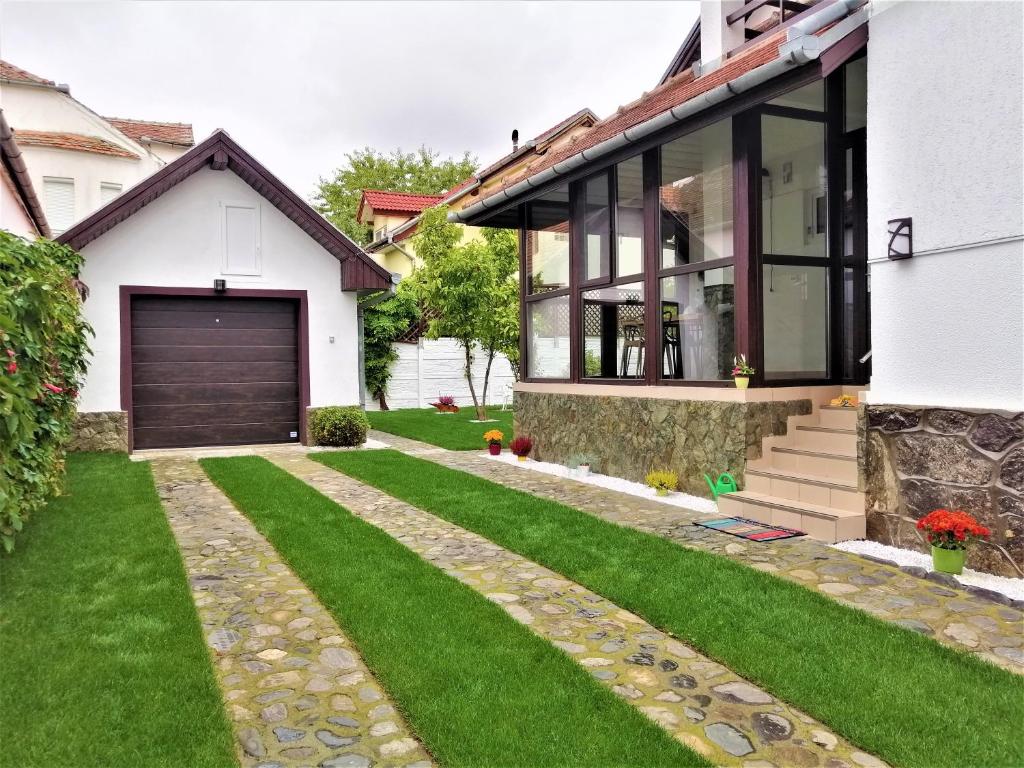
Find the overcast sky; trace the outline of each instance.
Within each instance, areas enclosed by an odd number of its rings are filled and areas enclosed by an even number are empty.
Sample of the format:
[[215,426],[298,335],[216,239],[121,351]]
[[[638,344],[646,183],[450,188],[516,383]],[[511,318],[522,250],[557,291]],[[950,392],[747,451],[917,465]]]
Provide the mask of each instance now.
[[699,13],[698,2],[419,2],[52,3],[0,2],[0,57],[42,77],[71,85],[71,94],[99,114],[193,123],[198,140],[220,126],[302,195],[309,198],[319,177],[330,174],[348,152],[361,147],[414,149],[423,143],[447,156],[469,150],[485,166],[508,151],[513,127],[526,140],[587,105],[602,118],[654,86]]

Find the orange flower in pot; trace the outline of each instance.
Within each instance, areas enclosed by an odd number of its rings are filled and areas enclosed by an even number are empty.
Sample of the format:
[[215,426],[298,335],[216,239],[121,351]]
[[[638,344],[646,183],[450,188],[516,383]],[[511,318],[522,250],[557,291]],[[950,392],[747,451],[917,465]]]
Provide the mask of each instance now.
[[967,547],[973,539],[987,539],[991,533],[989,529],[979,524],[975,518],[966,512],[937,509],[920,519],[916,525],[917,529],[923,531],[927,540],[931,546],[934,570],[952,574],[960,574],[963,569]]
[[501,453],[502,446],[503,434],[500,430],[494,429],[488,431],[483,435],[483,439],[487,442],[490,455],[496,456]]

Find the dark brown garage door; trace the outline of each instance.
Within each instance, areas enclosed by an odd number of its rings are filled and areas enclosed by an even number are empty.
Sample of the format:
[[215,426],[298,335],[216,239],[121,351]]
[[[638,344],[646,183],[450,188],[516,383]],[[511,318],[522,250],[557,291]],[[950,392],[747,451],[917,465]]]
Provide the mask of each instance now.
[[135,448],[179,447],[296,441],[299,429],[299,387],[297,331],[297,302],[291,300],[217,297],[134,296],[131,305],[132,413]]

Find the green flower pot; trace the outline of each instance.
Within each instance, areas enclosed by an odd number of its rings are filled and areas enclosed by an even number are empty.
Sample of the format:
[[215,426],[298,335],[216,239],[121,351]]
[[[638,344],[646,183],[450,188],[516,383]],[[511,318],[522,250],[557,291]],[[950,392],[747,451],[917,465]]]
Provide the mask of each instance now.
[[932,546],[932,553],[934,570],[940,572],[951,574],[961,574],[964,566],[966,551],[965,549],[957,549],[953,550]]

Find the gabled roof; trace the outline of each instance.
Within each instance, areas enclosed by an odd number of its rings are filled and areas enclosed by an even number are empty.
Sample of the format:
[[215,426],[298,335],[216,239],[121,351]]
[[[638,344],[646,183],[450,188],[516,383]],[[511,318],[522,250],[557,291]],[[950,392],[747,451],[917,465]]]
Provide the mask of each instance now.
[[37,76],[6,61],[0,60],[0,80],[16,82],[24,82],[33,83],[38,85],[55,86],[54,81]]
[[36,193],[23,157],[1,108],[0,111],[0,156],[3,171],[8,178],[24,208],[39,234],[44,237],[50,237],[51,233],[42,205]]
[[570,129],[579,125],[592,126],[599,122],[595,113],[588,108],[583,108],[538,135],[476,174],[477,179],[483,180],[493,175],[517,160],[529,154],[533,153],[542,155],[547,149],[546,145],[553,141]]
[[418,214],[424,210],[438,204],[445,196],[438,194],[427,195],[415,193],[368,189],[363,189],[356,220],[362,221],[364,206],[368,205],[378,212],[388,212]]
[[209,137],[63,233],[57,240],[79,250],[128,218],[195,173],[205,168],[217,170],[229,169],[272,204],[338,260],[342,266],[342,290],[388,290],[392,285],[392,275],[377,264],[360,248],[242,148],[224,130],[217,130]]
[[17,129],[15,133],[18,142],[25,146],[38,146],[73,151],[87,152],[132,159],[138,159],[137,155],[114,143],[98,137],[75,133],[28,130]]
[[150,121],[126,118],[104,117],[104,119],[127,136],[136,141],[148,140],[178,146],[194,146],[193,128],[191,124],[185,123]]

